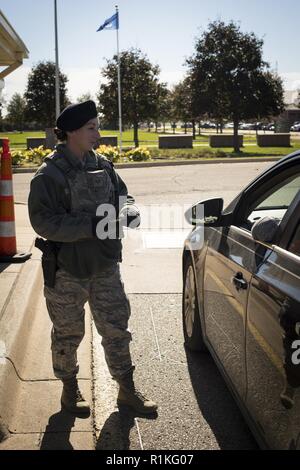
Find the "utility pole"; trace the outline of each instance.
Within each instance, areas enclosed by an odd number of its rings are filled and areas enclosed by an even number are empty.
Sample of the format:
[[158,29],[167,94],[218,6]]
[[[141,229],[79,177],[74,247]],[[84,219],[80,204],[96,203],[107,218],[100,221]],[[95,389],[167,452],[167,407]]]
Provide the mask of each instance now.
[[117,35],[117,50],[118,70],[118,104],[119,120],[119,124],[120,144],[120,151],[122,154],[122,117],[121,96],[121,83],[120,68],[120,64],[119,43],[119,20],[118,7],[116,4],[115,9],[116,7],[117,23],[116,33]]
[[58,45],[58,38],[57,17],[57,0],[54,0],[54,5],[55,27],[55,95],[56,115],[56,119],[57,119],[60,113],[60,89],[59,70],[59,66]]

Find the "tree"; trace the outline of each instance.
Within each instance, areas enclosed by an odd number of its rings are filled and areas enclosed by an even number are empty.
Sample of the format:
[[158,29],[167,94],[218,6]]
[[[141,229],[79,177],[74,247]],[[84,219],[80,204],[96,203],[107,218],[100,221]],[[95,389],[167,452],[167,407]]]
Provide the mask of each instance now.
[[[190,97],[188,95],[188,90],[185,84],[185,80],[178,83],[173,87],[172,92],[172,117],[175,123],[177,121],[182,121],[185,123],[191,119],[190,101]],[[186,133],[186,127],[185,130]]]
[[170,118],[171,109],[170,92],[167,87],[166,83],[158,83],[156,89],[156,100],[155,113],[153,116],[156,126],[156,133],[159,120],[160,121],[163,122],[164,128],[165,133],[165,125],[166,121]]
[[[135,146],[138,147],[138,128],[140,123],[145,122],[156,114],[156,98],[158,81],[159,69],[158,65],[153,65],[143,53],[138,49],[131,49],[120,53],[120,61],[121,92],[122,108],[122,118],[124,124],[133,125]],[[117,124],[118,120],[118,92],[117,69],[117,56],[114,56],[112,60],[107,60],[107,65],[102,70],[102,74],[106,82],[101,84],[99,93],[97,97],[99,102],[99,109],[106,121]]]
[[18,93],[15,93],[12,97],[7,107],[7,114],[6,119],[9,124],[10,124],[15,128],[19,130],[23,130],[24,126],[25,117],[26,101],[22,95]]
[[192,93],[192,109],[199,114],[206,113],[220,122],[224,119],[228,119],[234,122],[234,151],[239,152],[238,133],[239,122],[243,120],[273,116],[280,114],[284,107],[282,82],[280,78],[269,71],[269,64],[263,60],[262,55],[263,41],[257,38],[254,33],[243,33],[234,22],[226,24],[220,20],[209,24],[208,31],[204,32],[196,42],[194,55],[186,61],[189,71]]
[[[26,106],[26,119],[40,123],[41,127],[53,127],[55,120],[55,63],[49,61],[47,62],[41,62],[31,70],[28,78],[27,87],[25,92]],[[66,75],[59,73],[60,83],[60,106],[62,110],[69,102],[67,95],[66,85],[68,80]]]
[[192,98],[190,78],[186,77],[183,81],[179,82],[172,90],[172,115],[175,121],[180,120],[185,123],[185,133],[187,133],[187,122],[192,121],[193,127],[193,138],[195,139],[195,116],[192,104]]
[[[3,87],[4,86],[0,87],[0,131],[3,131],[4,129],[4,124],[5,120],[3,118],[3,108],[6,104],[6,100],[3,95],[2,93],[2,89]],[[1,78],[0,81],[1,82]],[[1,86],[1,83],[0,84]]]
[[281,78],[278,74],[269,71],[265,71],[261,74],[256,76],[256,81],[254,81],[254,97],[253,97],[256,114],[255,115],[259,120],[262,118],[269,118],[273,116],[276,116],[281,113],[284,109],[284,97],[283,82]]
[[84,93],[77,98],[77,102],[80,103],[90,100],[93,100],[93,98],[90,92],[85,92],[87,93]]

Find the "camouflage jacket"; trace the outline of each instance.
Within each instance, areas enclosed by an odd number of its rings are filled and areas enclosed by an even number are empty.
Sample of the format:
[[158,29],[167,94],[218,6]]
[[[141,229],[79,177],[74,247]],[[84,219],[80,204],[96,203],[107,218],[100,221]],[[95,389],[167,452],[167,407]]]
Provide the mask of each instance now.
[[70,185],[66,176],[53,162],[66,158],[70,172],[75,180],[79,173],[90,172],[101,169],[108,173],[115,189],[115,196],[127,196],[127,188],[120,176],[116,173],[111,162],[94,152],[89,152],[82,162],[70,152],[66,145],[58,145],[54,153],[47,157],[36,173],[31,182],[28,206],[30,221],[35,231],[44,238],[58,243],[60,247],[58,255],[58,266],[64,269],[79,278],[87,278],[99,272],[107,265],[121,261],[122,244],[120,239],[112,239],[100,240],[93,234],[92,221],[96,214],[83,211],[73,211],[71,205]]

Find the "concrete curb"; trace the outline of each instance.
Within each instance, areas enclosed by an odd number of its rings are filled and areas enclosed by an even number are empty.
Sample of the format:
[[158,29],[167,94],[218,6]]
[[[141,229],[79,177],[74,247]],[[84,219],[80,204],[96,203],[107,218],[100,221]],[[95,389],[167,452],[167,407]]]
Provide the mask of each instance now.
[[[51,322],[46,309],[43,293],[43,279],[40,259],[41,252],[32,246],[32,258],[23,265],[15,280],[13,287],[1,312],[0,325],[0,340],[5,347],[0,357],[0,450],[95,450],[93,422],[93,414],[85,420],[76,419],[60,408],[61,381],[53,376],[51,357],[51,345],[50,336]],[[78,350],[80,369],[78,376],[80,387],[88,401],[92,403],[91,343],[92,345],[90,317],[86,314],[85,325],[85,339]]]
[[14,284],[14,290],[7,303],[4,307],[1,313],[0,324],[0,339],[3,343],[4,347],[4,353],[0,365],[0,416],[7,427],[9,428],[10,420],[14,410],[14,405],[20,380],[16,371],[21,375],[24,362],[26,358],[26,349],[28,345],[28,338],[34,312],[33,306],[42,286],[42,282],[40,256],[36,250],[31,250],[33,253],[32,258],[25,263],[18,274]]
[[[233,157],[231,158],[218,158],[202,160],[186,160],[155,162],[143,162],[125,163],[123,164],[117,163],[113,166],[117,169],[142,168],[151,167],[177,166],[206,164],[229,163],[269,162],[277,161],[284,157],[248,157],[242,158]],[[35,173],[39,167],[35,167],[33,168],[13,168],[13,174],[28,173]]]

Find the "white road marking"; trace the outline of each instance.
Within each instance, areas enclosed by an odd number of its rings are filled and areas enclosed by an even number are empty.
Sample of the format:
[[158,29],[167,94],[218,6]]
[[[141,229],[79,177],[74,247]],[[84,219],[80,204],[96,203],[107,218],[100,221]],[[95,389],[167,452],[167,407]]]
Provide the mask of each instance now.
[[138,422],[137,418],[134,418],[135,424],[137,429],[139,440],[140,446],[142,451],[143,450],[144,450],[143,444],[140,431],[139,428]]
[[155,232],[151,231],[142,233],[143,239],[143,249],[156,249],[160,248],[163,249],[182,248],[184,241],[189,233],[190,229],[188,230],[183,230],[165,231],[167,232],[159,231]]
[[157,348],[159,357],[159,360],[162,361],[162,358],[159,344],[158,339],[157,333],[156,332],[156,328],[155,326],[153,314],[152,307],[150,307],[151,319],[153,327],[155,338]]

